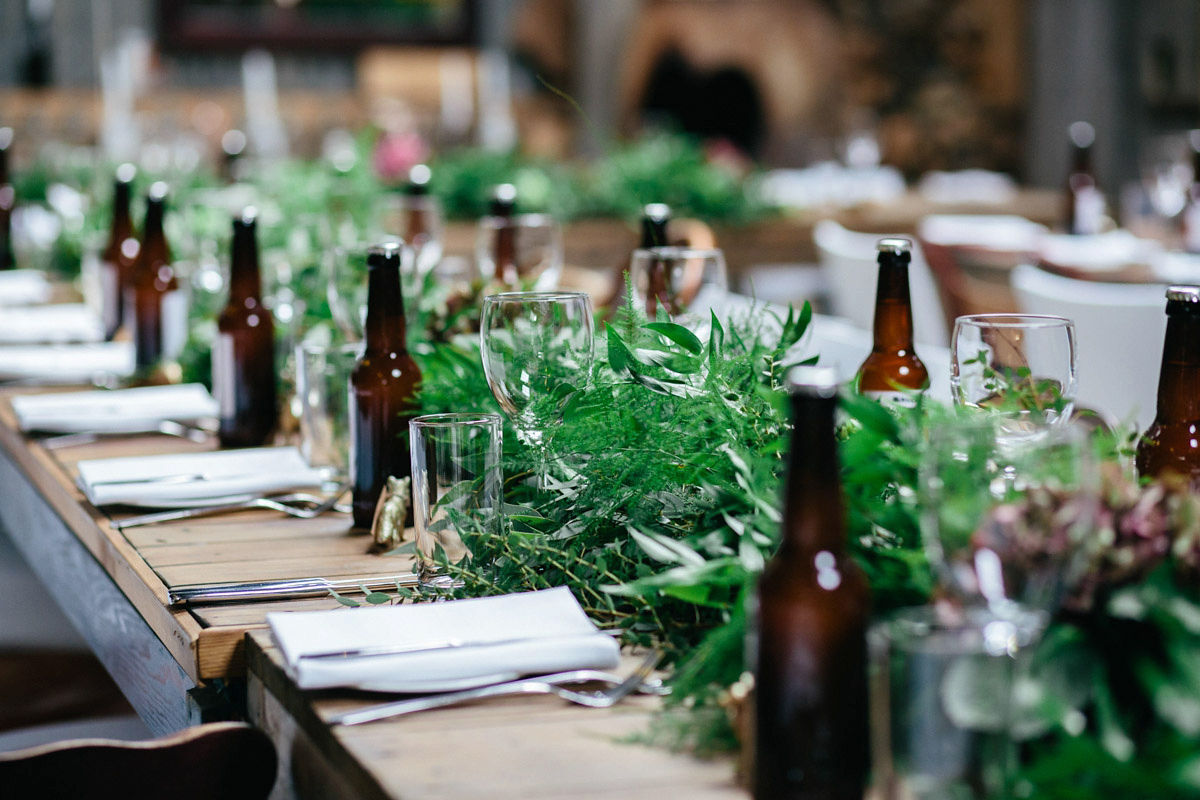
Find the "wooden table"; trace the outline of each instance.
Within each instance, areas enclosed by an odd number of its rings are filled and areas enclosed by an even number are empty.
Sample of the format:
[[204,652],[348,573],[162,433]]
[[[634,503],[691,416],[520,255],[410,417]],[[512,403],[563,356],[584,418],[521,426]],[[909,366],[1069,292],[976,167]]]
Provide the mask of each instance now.
[[247,631],[265,627],[266,611],[338,607],[332,597],[183,609],[168,606],[168,588],[187,584],[306,577],[365,578],[406,573],[410,568],[409,557],[367,555],[369,537],[349,533],[349,517],[337,513],[305,521],[262,511],[135,528],[123,533],[111,526],[108,515],[89,504],[75,484],[75,463],[84,459],[212,449],[216,444],[200,445],[175,437],[152,435],[113,439],[51,452],[20,434],[8,399],[16,390],[0,390],[0,523],[151,729],[161,734],[238,711],[242,701],[236,693],[245,674],[244,637]]
[[265,627],[266,611],[338,608],[332,597],[181,609],[168,606],[167,588],[190,583],[313,576],[362,578],[408,571],[408,558],[366,555],[367,537],[348,533],[348,517],[335,514],[308,521],[258,511],[118,532],[105,513],[90,505],[74,484],[76,463],[83,459],[211,448],[161,435],[129,437],[51,452],[18,432],[9,399],[17,390],[0,390],[0,522],[154,733],[163,734],[214,718],[243,715],[273,736],[280,758],[280,777],[273,798],[609,798],[657,800],[665,796],[720,800],[744,798],[728,760],[706,763],[628,740],[647,731],[658,698],[635,697],[610,710],[586,709],[549,696],[500,699],[355,727],[333,728],[323,721],[333,712],[381,700],[380,696],[354,692],[304,692],[287,677]]

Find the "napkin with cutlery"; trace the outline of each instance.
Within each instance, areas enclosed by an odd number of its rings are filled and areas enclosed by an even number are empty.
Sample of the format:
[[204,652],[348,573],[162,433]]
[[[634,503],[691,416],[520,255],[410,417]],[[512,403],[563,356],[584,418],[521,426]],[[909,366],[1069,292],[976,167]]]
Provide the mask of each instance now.
[[59,304],[24,307],[6,308],[0,311],[0,344],[64,343],[69,342],[98,342],[104,339],[103,323],[98,315],[84,304]]
[[69,433],[82,431],[131,432],[150,430],[163,421],[191,423],[218,416],[218,405],[206,388],[201,383],[112,390],[103,390],[17,396],[12,399],[12,405],[22,430]]
[[43,271],[30,269],[15,269],[0,272],[0,306],[18,306],[45,303],[50,297],[52,288]]
[[588,668],[609,669],[619,663],[619,647],[616,640],[595,628],[567,587],[547,590],[446,602],[323,611],[276,612],[266,615],[273,635],[285,658],[289,673],[302,689],[343,687],[370,690],[417,693],[454,690],[510,680],[526,675]]
[[98,506],[118,504],[158,507],[216,504],[268,493],[321,487],[325,473],[307,465],[296,448],[288,446],[192,453],[85,460],[78,463],[79,485],[90,502]]
[[109,376],[124,377],[133,373],[135,366],[134,343],[123,341],[72,345],[22,345],[0,346],[0,380],[18,380],[60,384],[85,383]]

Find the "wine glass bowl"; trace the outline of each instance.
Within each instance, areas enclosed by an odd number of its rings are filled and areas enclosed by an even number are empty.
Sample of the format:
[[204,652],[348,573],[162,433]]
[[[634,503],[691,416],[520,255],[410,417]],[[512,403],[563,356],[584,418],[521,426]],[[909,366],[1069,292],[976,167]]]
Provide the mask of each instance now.
[[561,420],[561,405],[572,392],[589,382],[593,360],[593,326],[591,300],[583,292],[513,292],[487,296],[484,300],[481,323],[481,349],[483,366],[490,389],[501,408],[512,420],[520,435],[530,444],[540,444],[544,431]]
[[951,389],[955,404],[961,408],[982,409],[998,413],[1002,421],[1002,433],[1011,440],[1038,435],[1070,418],[1076,395],[1076,350],[1074,322],[1062,317],[1010,314],[983,314],[960,317],[956,320],[951,345]]
[[1087,542],[1098,512],[1100,478],[1087,437],[1080,428],[1068,425],[1047,430],[1042,436],[1024,439],[1015,445],[1007,436],[1002,418],[979,415],[950,421],[932,432],[920,465],[918,491],[922,537],[942,595],[956,607],[981,608],[1017,624],[1029,641],[1036,636],[1086,562]]
[[[385,243],[394,242],[403,246],[402,263],[411,263],[412,257],[407,245],[395,237],[384,237],[381,241],[367,243],[335,244],[323,260],[325,276],[326,295],[332,320],[341,334],[347,341],[358,342],[364,340],[368,289],[367,255],[370,248]],[[416,298],[410,284],[406,283],[404,287],[405,311],[409,313]],[[415,314],[407,313],[408,319],[415,319]]]
[[709,311],[719,308],[728,293],[728,279],[724,256],[721,250],[666,246],[635,250],[630,261],[630,280],[633,288],[634,302],[652,321],[661,307],[673,321],[686,323],[689,318],[707,319]]
[[557,287],[563,268],[563,244],[561,227],[553,217],[545,214],[522,214],[514,217],[486,216],[479,221],[476,244],[476,261],[480,275],[486,280],[507,280],[506,276],[497,274],[495,241],[502,226],[512,228],[514,257],[517,281],[537,291],[548,291]]

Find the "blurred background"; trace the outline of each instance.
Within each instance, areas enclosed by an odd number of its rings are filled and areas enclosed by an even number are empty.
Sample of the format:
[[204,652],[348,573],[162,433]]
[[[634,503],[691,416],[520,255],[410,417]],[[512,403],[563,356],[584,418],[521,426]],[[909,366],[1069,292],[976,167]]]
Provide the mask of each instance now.
[[[373,122],[387,128],[415,129],[434,148],[473,142],[558,157],[599,153],[607,140],[661,125],[689,131],[768,166],[799,167],[827,159],[893,165],[910,179],[928,171],[974,167],[1002,171],[1029,185],[1059,185],[1067,168],[1066,125],[1079,118],[1096,126],[1095,169],[1107,185],[1121,187],[1182,149],[1177,133],[1197,124],[1200,5],[1190,0],[440,0],[0,0],[0,109],[17,132],[19,159],[47,140],[101,143],[116,151],[189,135],[216,146],[223,131],[249,124],[242,89],[265,71],[277,87],[281,131],[257,130],[258,147],[318,156],[329,132]],[[136,132],[105,130],[101,88],[125,94],[137,114]],[[244,57],[255,49],[271,55],[267,66]],[[582,115],[556,93],[578,101]]]

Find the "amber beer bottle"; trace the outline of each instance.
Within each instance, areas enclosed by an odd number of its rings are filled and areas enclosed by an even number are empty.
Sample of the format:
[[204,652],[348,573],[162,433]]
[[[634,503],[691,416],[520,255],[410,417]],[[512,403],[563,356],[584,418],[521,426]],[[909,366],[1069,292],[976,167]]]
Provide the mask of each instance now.
[[[655,319],[657,312],[656,305],[661,302],[665,309],[672,313],[676,313],[669,289],[669,277],[666,273],[665,265],[657,259],[652,259],[647,266],[646,304],[645,313],[650,320]],[[641,250],[668,246],[667,228],[670,218],[670,208],[663,203],[647,204],[643,209]]]
[[1200,426],[1200,286],[1170,286],[1166,293],[1167,324],[1158,389],[1156,417],[1139,442],[1135,458],[1138,474],[1143,477],[1157,477],[1167,472],[1174,472],[1190,478],[1194,484],[1200,483],[1200,437],[1196,434]]
[[911,241],[901,238],[885,238],[878,242],[878,271],[872,351],[860,368],[858,378],[859,390],[865,394],[887,402],[906,403],[912,399],[904,390],[923,390],[929,386],[929,372],[915,353],[913,341],[913,324],[909,285],[908,267],[911,261]]
[[99,267],[103,317],[106,339],[112,340],[126,320],[125,298],[131,286],[132,273],[140,245],[135,237],[130,212],[132,183],[136,175],[136,167],[131,164],[123,164],[117,168],[114,183],[113,204],[109,236],[101,256]]
[[405,237],[409,246],[418,251],[431,241],[435,234],[435,223],[432,217],[432,208],[429,202],[429,185],[432,175],[430,168],[422,163],[411,168],[404,191],[409,200],[406,210],[407,218],[405,228]]
[[388,477],[410,477],[411,467],[408,440],[408,422],[420,413],[416,393],[422,376],[406,348],[406,326],[400,270],[403,245],[388,242],[368,249],[368,295],[364,351],[351,377],[351,435],[353,482],[353,525],[358,528],[370,528],[377,502]]
[[[140,378],[147,379],[150,372],[177,357],[182,349],[187,334],[187,317],[186,298],[180,290],[172,264],[171,252],[163,228],[163,222],[168,186],[162,182],[156,182],[149,188],[142,238],[132,273],[131,290],[126,308],[132,307],[136,365]],[[162,379],[162,374],[152,379]]]
[[1092,161],[1092,147],[1095,140],[1095,130],[1091,124],[1083,121],[1076,121],[1069,126],[1068,133],[1072,150],[1071,165],[1065,193],[1065,211],[1064,215],[1066,232],[1070,234],[1086,235],[1100,233],[1106,209],[1105,199],[1095,176]]
[[15,190],[11,182],[9,170],[9,153],[13,140],[13,130],[8,127],[0,127],[0,270],[14,269],[17,264],[12,246],[11,225],[12,214],[15,204]]
[[520,275],[517,261],[515,217],[516,189],[512,184],[502,184],[494,188],[489,208],[489,212],[495,226],[493,245],[494,280],[514,289],[519,289]]
[[278,413],[274,349],[274,330],[272,314],[263,306],[256,231],[256,209],[248,208],[233,219],[233,233],[229,301],[218,317],[218,333],[212,353],[212,375],[213,393],[219,405],[219,440],[224,447],[250,447],[264,444],[276,426]]
[[837,385],[832,368],[798,367],[789,374],[793,427],[786,483],[781,545],[763,571],[758,588],[757,643],[754,649],[756,742],[754,796],[759,800],[862,800],[869,764],[866,630],[869,622],[869,591],[865,577],[846,551],[845,517],[834,428]]

